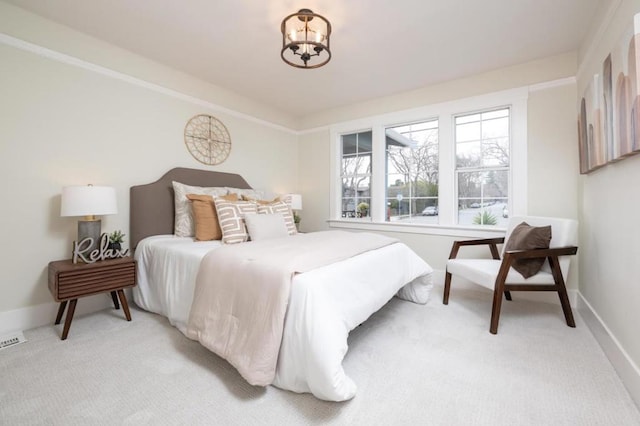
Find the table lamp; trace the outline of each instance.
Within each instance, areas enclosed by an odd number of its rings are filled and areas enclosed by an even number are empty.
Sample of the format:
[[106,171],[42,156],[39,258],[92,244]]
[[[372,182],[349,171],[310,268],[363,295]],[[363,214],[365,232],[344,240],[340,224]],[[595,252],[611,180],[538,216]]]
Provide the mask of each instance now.
[[88,253],[98,248],[101,234],[101,220],[96,218],[96,216],[103,215],[117,214],[117,202],[115,189],[111,187],[87,185],[85,186],[71,186],[63,187],[61,199],[61,216],[65,217],[74,216],[84,216],[84,218],[78,221],[77,242],[79,243],[85,239],[91,237],[93,241],[89,248]]
[[290,193],[285,195],[285,200],[287,200],[293,212],[294,216],[294,220],[297,228],[298,227],[301,219],[297,212],[298,211],[302,210],[302,196],[299,194]]

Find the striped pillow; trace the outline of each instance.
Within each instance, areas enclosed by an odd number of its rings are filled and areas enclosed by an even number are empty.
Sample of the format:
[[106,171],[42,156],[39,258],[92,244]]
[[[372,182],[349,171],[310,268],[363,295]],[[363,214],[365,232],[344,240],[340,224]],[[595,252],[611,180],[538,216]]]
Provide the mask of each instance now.
[[287,229],[289,235],[293,235],[297,234],[297,231],[292,211],[290,205],[282,201],[270,202],[272,203],[259,205],[258,204],[257,209],[259,214],[268,214],[281,213],[284,218]]
[[219,198],[215,198],[214,201],[218,217],[219,224],[222,232],[222,242],[226,244],[233,244],[245,242],[249,240],[249,235],[244,220],[244,214],[257,213],[257,204],[253,202],[241,201],[229,201]]

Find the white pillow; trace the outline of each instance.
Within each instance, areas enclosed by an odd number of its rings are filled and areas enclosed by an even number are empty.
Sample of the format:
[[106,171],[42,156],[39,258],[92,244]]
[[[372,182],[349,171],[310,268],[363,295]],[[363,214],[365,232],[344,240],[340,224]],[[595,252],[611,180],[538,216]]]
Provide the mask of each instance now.
[[279,213],[283,216],[289,235],[293,235],[297,234],[297,230],[291,208],[288,204],[283,201],[279,201],[266,204],[258,204],[258,214],[272,214]]
[[283,215],[280,213],[274,213],[272,214],[245,214],[244,217],[245,223],[250,237],[252,241],[256,241],[289,236],[289,233]]
[[172,183],[174,191],[174,211],[175,215],[174,226],[174,234],[179,237],[191,237],[195,235],[195,223],[190,203],[186,196],[187,194],[208,195],[214,197],[227,195],[227,189],[223,187],[204,187],[192,186],[173,181]]

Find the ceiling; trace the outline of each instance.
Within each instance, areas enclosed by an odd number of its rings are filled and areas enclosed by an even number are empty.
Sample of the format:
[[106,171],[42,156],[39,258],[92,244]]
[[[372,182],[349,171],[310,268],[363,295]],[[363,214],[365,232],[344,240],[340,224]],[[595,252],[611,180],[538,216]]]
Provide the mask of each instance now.
[[[285,112],[297,118],[323,110],[367,100],[578,49],[604,0],[333,0],[266,0],[4,0],[37,14]],[[332,60],[320,69],[297,69],[285,64],[280,57],[281,44],[280,23],[285,16],[306,7],[326,17],[334,27],[331,38]]]

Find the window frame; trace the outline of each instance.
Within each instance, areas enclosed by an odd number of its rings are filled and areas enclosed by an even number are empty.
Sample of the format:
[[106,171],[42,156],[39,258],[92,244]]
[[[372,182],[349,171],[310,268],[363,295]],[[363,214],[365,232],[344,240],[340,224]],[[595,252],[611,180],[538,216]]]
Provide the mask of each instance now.
[[[507,208],[510,212],[512,191],[512,175],[511,171],[513,162],[512,158],[513,138],[513,109],[511,105],[504,105],[497,108],[484,108],[480,110],[470,111],[456,114],[452,117],[454,154],[455,158],[454,163],[455,184],[456,222],[459,226],[460,216],[459,206],[460,202],[459,185],[459,178],[461,173],[482,173],[492,171],[499,171],[504,170],[508,171],[508,180],[507,184],[508,188]],[[456,119],[467,116],[487,113],[508,109],[509,127],[508,131],[509,153],[509,162],[508,166],[501,165],[491,166],[484,166],[481,161],[480,165],[469,167],[459,167],[457,158],[458,148],[458,142],[456,136]],[[484,120],[482,118],[478,121],[480,124],[480,129],[482,132],[482,124]],[[483,139],[481,134],[481,139],[478,140],[482,145]],[[487,225],[471,225],[474,226],[489,226]],[[485,212],[482,208],[478,211]],[[504,229],[498,225],[497,228]],[[484,160],[483,155],[480,160]],[[466,140],[461,143],[466,143]]]
[[[369,193],[371,190],[371,182],[372,174],[370,170],[368,173],[359,173],[357,169],[353,173],[349,174],[343,173],[343,163],[345,156],[358,158],[363,157],[368,154],[372,157],[373,153],[373,145],[370,152],[366,151],[360,152],[360,143],[359,139],[361,134],[371,132],[371,130],[365,130],[354,133],[342,133],[340,136],[341,141],[340,146],[340,159],[341,163],[340,168],[341,194],[341,218],[349,218],[349,216],[344,216],[345,212],[343,203],[345,198],[343,193],[344,189],[344,179],[355,178],[356,180],[360,177],[368,177],[370,186]],[[355,136],[356,140],[356,152],[353,154],[344,154],[344,143],[343,136]],[[356,190],[356,193],[354,197],[349,197],[354,199],[354,213],[356,216],[352,217],[357,219],[358,202],[359,198]],[[369,166],[372,170],[372,158],[370,160]],[[371,192],[368,198],[370,203]],[[367,198],[366,196],[361,199]]]
[[[455,128],[455,117],[473,112],[509,107],[511,112],[510,125],[509,210],[511,216],[527,214],[527,110],[528,88],[524,87],[430,105],[417,108],[387,113],[335,124],[330,127],[331,180],[330,185],[330,217],[328,221],[330,227],[440,235],[465,236],[489,236],[504,232],[505,228],[485,225],[457,225],[457,194]],[[385,221],[386,187],[385,129],[413,122],[435,119],[439,119],[439,202],[439,224],[425,224],[389,222]],[[341,184],[340,175],[341,153],[341,135],[372,130],[372,160],[370,213],[368,218],[346,219],[341,218]]]

